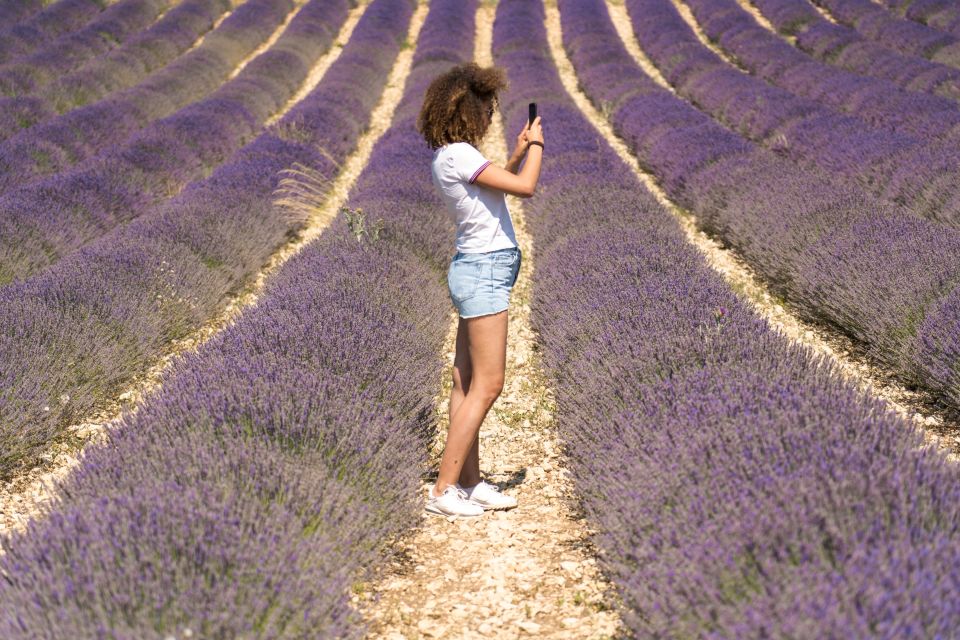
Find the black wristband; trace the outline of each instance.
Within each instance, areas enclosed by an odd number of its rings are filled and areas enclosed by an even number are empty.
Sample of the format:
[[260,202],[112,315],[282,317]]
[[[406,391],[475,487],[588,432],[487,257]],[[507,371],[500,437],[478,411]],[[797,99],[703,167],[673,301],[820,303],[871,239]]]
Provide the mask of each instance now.
[[544,146],[543,142],[537,141],[529,141],[528,143],[528,147],[534,145],[541,146],[539,147],[544,148]]

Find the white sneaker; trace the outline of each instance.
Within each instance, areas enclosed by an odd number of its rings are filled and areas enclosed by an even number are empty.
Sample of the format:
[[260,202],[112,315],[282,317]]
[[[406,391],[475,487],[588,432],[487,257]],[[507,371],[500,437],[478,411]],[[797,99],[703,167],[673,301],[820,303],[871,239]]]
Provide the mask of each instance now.
[[470,502],[480,506],[484,509],[495,510],[502,509],[504,510],[513,508],[517,506],[517,502],[516,498],[502,494],[497,486],[482,481],[473,487],[467,488],[462,487],[457,483],[457,488],[461,491],[465,493]]
[[484,510],[482,506],[468,501],[466,492],[453,485],[448,485],[441,496],[434,498],[433,491],[434,485],[429,485],[428,490],[428,496],[425,510],[430,513],[447,516],[475,517],[483,514]]

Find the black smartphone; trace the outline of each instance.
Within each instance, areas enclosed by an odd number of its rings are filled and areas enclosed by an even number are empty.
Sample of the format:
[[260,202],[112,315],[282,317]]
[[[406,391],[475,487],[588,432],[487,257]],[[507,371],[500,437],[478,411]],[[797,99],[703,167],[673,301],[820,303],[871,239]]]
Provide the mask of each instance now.
[[532,124],[532,123],[536,118],[538,114],[537,111],[537,103],[531,102],[528,107],[528,123]]

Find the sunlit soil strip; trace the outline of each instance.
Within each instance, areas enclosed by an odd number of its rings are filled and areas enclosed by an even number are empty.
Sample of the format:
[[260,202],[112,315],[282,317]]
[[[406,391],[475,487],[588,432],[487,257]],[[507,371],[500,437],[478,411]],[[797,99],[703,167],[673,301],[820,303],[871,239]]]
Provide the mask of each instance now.
[[736,0],[739,6],[751,15],[759,25],[763,27],[772,33],[781,37],[786,41],[793,45],[797,42],[795,36],[780,34],[771,22],[748,0]]
[[839,22],[833,18],[833,16],[823,7],[822,7],[816,2],[812,0],[808,0],[810,5],[825,19],[830,22],[834,24],[839,24]]
[[[956,434],[956,426],[945,421],[942,413],[928,409],[922,396],[903,387],[890,374],[858,357],[852,341],[836,332],[801,321],[773,297],[749,267],[735,252],[721,247],[716,241],[697,229],[694,215],[673,203],[651,175],[644,171],[626,145],[615,133],[607,121],[580,90],[574,69],[562,46],[559,11],[554,3],[547,3],[547,32],[552,54],[559,70],[562,82],[578,107],[664,207],[673,213],[683,229],[689,241],[703,253],[711,267],[723,276],[733,289],[776,329],[786,336],[834,362],[843,374],[860,389],[884,400],[892,408],[920,428],[926,440],[942,449],[949,459],[960,462],[960,438]],[[645,56],[635,54],[639,51],[628,15],[621,9],[610,13],[616,29],[639,66],[646,70],[650,62]],[[662,77],[653,76],[657,82],[662,82]]]
[[[140,379],[119,396],[114,406],[68,429],[78,444],[59,443],[43,456],[48,465],[31,469],[27,474],[8,483],[0,492],[0,535],[8,534],[23,527],[54,494],[57,482],[65,478],[78,463],[84,445],[102,439],[108,429],[117,424],[123,410],[132,413],[151,394],[158,392],[160,379],[176,358],[198,349],[209,339],[230,325],[246,308],[255,304],[268,278],[323,231],[333,219],[368,159],[374,144],[387,128],[402,94],[402,88],[411,65],[412,49],[401,51],[390,73],[385,90],[372,114],[370,127],[360,138],[356,148],[344,163],[336,179],[328,185],[315,185],[325,191],[327,196],[323,206],[310,211],[310,219],[298,238],[275,252],[260,273],[229,302],[221,313],[191,335],[172,344],[171,350]],[[427,10],[422,4],[414,14],[408,34],[408,41],[414,41]],[[342,26],[334,42],[347,42],[346,30],[356,24],[349,21]],[[331,51],[338,56],[342,48],[334,46]],[[369,3],[365,2],[353,11],[362,11]]]
[[738,62],[725,51],[707,37],[690,9],[680,0],[670,0],[679,14],[684,21],[693,31],[699,41],[711,51],[734,68],[744,73],[748,73]]
[[[410,638],[423,636],[449,638],[512,638],[522,634],[550,638],[603,638],[621,630],[620,621],[607,602],[609,587],[602,582],[587,539],[586,523],[571,513],[572,487],[561,464],[558,439],[552,426],[553,399],[537,361],[530,321],[531,276],[535,260],[520,201],[509,197],[509,205],[523,256],[520,273],[512,294],[504,391],[480,428],[482,474],[518,498],[519,506],[508,512],[488,512],[476,519],[423,518],[422,524],[402,545],[403,565],[394,563],[380,582],[370,586],[375,598],[364,605],[371,625],[370,638]],[[482,67],[493,64],[491,46],[494,5],[488,4],[478,11],[475,59]],[[501,119],[496,117],[480,149],[487,157],[502,165],[507,155]],[[450,378],[447,372],[436,406],[442,421],[432,457],[436,466],[446,433]],[[448,366],[452,366],[457,319],[454,313],[447,343]]]
[[266,121],[265,126],[268,126],[279,120],[296,104],[308,95],[318,85],[329,68],[339,57],[343,47],[350,38],[356,25],[370,1],[364,0],[349,12],[345,22],[333,43],[330,50],[320,58],[310,71],[306,79],[297,92],[287,103],[283,109]]
[[[363,12],[372,0],[362,0],[348,13],[348,17],[345,23],[341,28],[329,51],[320,57],[295,95],[276,113],[265,121],[263,127],[266,127],[278,121],[292,108],[318,85],[329,68],[339,57],[343,47],[352,33]],[[259,55],[267,51],[281,36],[299,11],[306,5],[309,0],[297,0],[295,8],[286,16],[283,23],[272,33],[270,37],[249,55],[241,61],[228,77],[227,82],[235,78],[247,64]],[[189,183],[184,183],[175,191],[179,194],[187,187]]]
[[[630,20],[623,0],[616,0],[608,4],[608,10],[617,32],[631,56],[646,74],[662,87],[676,95],[675,90],[664,77],[659,70],[640,48],[630,26]],[[555,2],[546,2],[549,20],[550,11],[557,11]],[[561,79],[566,82],[563,72],[561,72]],[[577,100],[576,94],[570,94]],[[559,21],[559,13],[555,19]]]
[[143,31],[150,29],[157,25],[166,15],[167,13],[175,7],[177,3],[172,3],[167,6],[158,13],[151,23],[144,28]]
[[281,36],[295,16],[306,3],[306,0],[298,0],[295,6],[287,15],[282,24],[278,26],[271,36],[253,51],[237,65],[228,77],[228,81],[234,79],[243,69],[252,60],[269,49]]
[[201,45],[207,36],[218,28],[222,22],[228,18],[236,7],[241,4],[241,0],[232,0],[231,4],[232,8],[231,10],[225,12],[214,21],[210,29],[198,38],[182,55],[184,55],[192,51]]

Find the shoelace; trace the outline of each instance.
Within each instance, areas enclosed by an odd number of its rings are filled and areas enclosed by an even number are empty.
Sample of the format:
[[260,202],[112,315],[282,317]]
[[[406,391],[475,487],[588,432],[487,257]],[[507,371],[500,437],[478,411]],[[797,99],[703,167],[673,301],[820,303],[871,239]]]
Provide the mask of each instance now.
[[501,491],[499,487],[495,485],[482,481],[474,487],[474,490],[482,485],[486,485],[487,490],[497,492]]
[[[451,488],[455,490],[458,497],[462,500],[468,500],[468,495],[464,490],[457,487],[451,484],[447,488],[440,497],[444,494]],[[428,494],[432,497],[432,491]],[[440,499],[438,497],[433,499]]]

